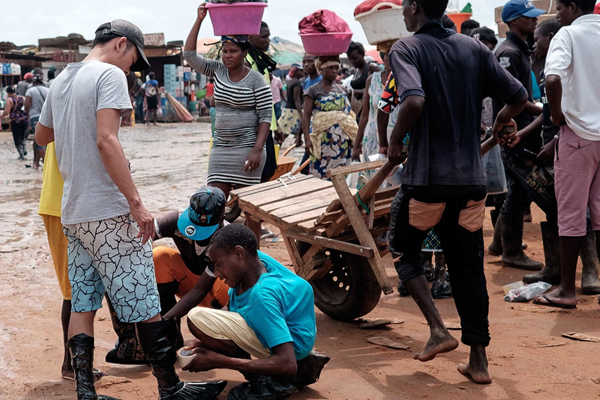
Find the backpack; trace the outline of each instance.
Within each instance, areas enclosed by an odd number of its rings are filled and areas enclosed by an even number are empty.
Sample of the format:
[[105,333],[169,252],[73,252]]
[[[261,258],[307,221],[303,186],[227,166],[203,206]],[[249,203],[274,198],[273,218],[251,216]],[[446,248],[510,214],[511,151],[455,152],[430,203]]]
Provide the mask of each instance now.
[[151,86],[148,82],[146,89],[146,96],[149,97],[153,97],[157,95],[156,87],[152,85]]

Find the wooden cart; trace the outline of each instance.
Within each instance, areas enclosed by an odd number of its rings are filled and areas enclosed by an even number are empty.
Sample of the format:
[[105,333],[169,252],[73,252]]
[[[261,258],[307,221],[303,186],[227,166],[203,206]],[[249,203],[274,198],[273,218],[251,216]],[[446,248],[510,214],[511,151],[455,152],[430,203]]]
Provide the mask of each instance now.
[[[400,186],[378,189],[394,167],[382,160],[358,165],[339,168],[328,173],[331,182],[311,176],[303,176],[295,179],[285,176],[275,181],[233,191],[232,195],[237,198],[240,208],[251,218],[267,222],[279,228],[297,274],[311,283],[314,289],[316,306],[326,314],[335,319],[347,321],[366,315],[378,304],[382,290],[386,295],[394,291],[380,259],[388,252],[387,243],[377,241],[378,237],[388,231],[390,207]],[[357,193],[350,190],[345,181],[347,174],[380,168],[377,174]]]

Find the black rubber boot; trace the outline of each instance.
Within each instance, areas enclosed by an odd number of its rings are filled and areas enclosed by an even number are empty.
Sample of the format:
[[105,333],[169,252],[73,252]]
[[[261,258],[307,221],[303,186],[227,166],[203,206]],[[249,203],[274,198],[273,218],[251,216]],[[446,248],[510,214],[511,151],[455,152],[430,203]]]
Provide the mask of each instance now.
[[330,360],[330,358],[313,350],[307,357],[297,362],[297,367],[298,367],[295,381],[292,383],[299,388],[310,385],[317,382],[324,367]]
[[72,363],[75,373],[77,400],[119,400],[108,396],[97,396],[94,385],[93,364],[94,338],[82,333],[75,336],[68,340],[68,345],[72,359]]
[[182,382],[175,371],[174,364],[177,357],[176,353],[177,349],[176,344],[178,333],[176,322],[172,320],[164,320],[159,322],[149,323],[136,323],[138,333],[142,346],[153,369],[153,374],[157,379],[159,390],[159,400],[215,400],[227,385],[227,381],[219,381],[203,383],[189,382]]
[[[503,254],[502,239],[501,230],[502,232],[502,222],[503,218],[501,213],[495,217],[492,214],[492,219],[496,218],[496,221],[494,225],[494,233],[493,240],[488,249],[489,254],[493,256],[500,256]],[[491,213],[497,212],[496,210],[492,210]]]
[[435,253],[435,263],[434,282],[431,288],[431,294],[434,299],[443,299],[452,297],[452,289],[450,283],[446,279],[447,273],[445,261],[443,253]]
[[537,271],[542,269],[545,264],[531,259],[523,252],[523,246],[522,242],[523,236],[523,218],[522,214],[509,214],[501,213],[502,223],[501,222],[502,248],[503,246],[502,260],[503,266],[527,270]]
[[589,295],[600,294],[600,281],[598,277],[598,268],[599,260],[597,252],[595,233],[592,231],[587,233],[583,246],[580,252],[580,257],[583,265],[581,287],[583,294]]
[[421,261],[421,265],[424,269],[426,278],[428,282],[433,282],[434,276],[434,266],[432,262],[433,254],[432,252],[426,251],[421,251],[420,256]]
[[298,389],[292,384],[284,381],[280,381],[270,377],[264,376],[260,376],[258,379],[244,383],[230,390],[227,399],[230,400],[278,400],[287,398],[298,392]]
[[167,313],[177,304],[176,295],[179,286],[179,282],[172,282],[161,284],[157,284],[157,286],[160,298],[161,308],[161,316],[163,316]]
[[541,281],[554,285],[560,283],[561,277],[561,260],[560,239],[558,233],[558,228],[555,224],[547,222],[541,222],[540,224],[542,235],[545,260],[545,265],[543,269],[537,273],[527,275],[523,276],[523,282],[528,283],[533,283]]
[[112,322],[113,328],[118,337],[118,339],[114,349],[108,352],[105,359],[107,363],[127,365],[147,365],[148,361],[136,334],[135,324],[124,323],[119,320],[115,311],[107,295],[106,299]]
[[[169,283],[161,284],[157,284],[161,305],[161,316],[163,316],[169,312],[177,303],[176,296],[175,298],[179,286],[179,282],[174,281]],[[178,335],[175,347],[178,349],[183,347],[184,342],[183,337],[181,333],[181,322],[179,318],[173,318],[176,322],[177,327],[178,331]]]

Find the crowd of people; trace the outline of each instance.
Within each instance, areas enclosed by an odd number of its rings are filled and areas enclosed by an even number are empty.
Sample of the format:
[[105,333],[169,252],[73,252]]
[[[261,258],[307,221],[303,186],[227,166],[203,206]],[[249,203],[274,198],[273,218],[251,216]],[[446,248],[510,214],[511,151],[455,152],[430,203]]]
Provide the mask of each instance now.
[[[363,45],[353,42],[346,53],[355,72],[344,82],[340,56],[304,56],[302,65],[294,65],[286,79],[287,89],[273,73],[277,65],[268,55],[270,29],[264,22],[258,36],[222,36],[220,60],[211,60],[196,53],[197,36],[208,11],[201,4],[185,45],[184,57],[190,66],[210,78],[215,120],[207,183],[191,196],[187,207],[155,219],[140,198],[118,137],[121,118],[145,103],[147,123],[156,119],[158,84],[152,74],[144,85],[140,73],[149,69],[141,31],[129,21],[115,20],[98,27],[91,52],[83,62],[69,64],[48,89],[35,70],[28,83],[11,90],[7,109],[19,158],[25,158],[24,132],[31,124],[37,160],[44,160],[40,209],[63,298],[61,319],[65,349],[61,376],[75,380],[78,400],[112,399],[96,393],[94,383],[103,373],[93,368],[95,313],[106,299],[118,339],[115,348],[105,356],[108,363],[151,365],[162,400],[215,399],[227,382],[182,382],[173,367],[177,358],[190,359],[183,369],[194,373],[223,367],[241,372],[248,381],[229,391],[231,399],[284,398],[317,381],[329,358],[313,351],[317,333],[312,286],[260,250],[261,223],[248,217],[243,225],[223,220],[230,190],[267,182],[274,173],[274,133],[293,135],[298,145],[304,144],[309,173],[326,180],[328,170],[381,155],[401,168],[399,189],[390,214],[389,247],[400,281],[399,292],[413,296],[429,325],[431,339],[415,359],[424,362],[457,348],[459,343],[448,331],[432,299],[452,295],[461,321],[463,343],[471,348],[468,363],[457,366],[460,372],[479,385],[492,383],[485,351],[489,344],[489,298],[484,270],[483,224],[489,188],[481,156],[502,146],[504,165],[500,167],[507,180],[506,196],[496,196],[495,235],[487,251],[502,256],[503,266],[538,272],[522,277],[525,282],[544,281],[561,286],[535,299],[536,304],[565,308],[576,308],[575,275],[578,256],[583,262],[582,292],[599,294],[597,235],[600,230],[600,203],[598,187],[600,123],[595,113],[600,94],[588,88],[595,82],[600,42],[600,16],[593,14],[596,0],[558,0],[557,19],[536,23],[542,12],[525,0],[508,0],[501,15],[510,30],[501,46],[491,30],[473,21],[464,22],[461,35],[445,13],[448,0],[404,0],[403,15],[410,37],[378,44],[384,69],[368,61]],[[547,221],[541,224],[546,264],[527,258],[522,248],[524,215],[533,201],[545,212]],[[525,159],[553,178],[532,191],[522,172]],[[546,62],[540,77],[532,73],[530,47],[532,38],[535,58]],[[180,325],[184,316],[194,340],[185,347]],[[152,245],[153,239],[171,238],[177,249]],[[533,102],[533,81],[539,82],[541,108]],[[428,284],[435,276],[443,287],[433,290]]]

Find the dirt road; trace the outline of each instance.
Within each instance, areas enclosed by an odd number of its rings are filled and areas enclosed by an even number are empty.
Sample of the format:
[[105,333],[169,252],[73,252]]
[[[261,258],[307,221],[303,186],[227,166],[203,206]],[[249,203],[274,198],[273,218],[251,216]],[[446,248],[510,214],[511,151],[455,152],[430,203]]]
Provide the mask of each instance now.
[[[597,399],[600,395],[600,369],[597,362],[600,344],[570,341],[561,337],[561,333],[578,332],[600,337],[600,309],[594,296],[579,296],[580,306],[574,312],[543,308],[530,304],[504,303],[502,286],[520,280],[521,271],[504,268],[495,262],[497,258],[486,256],[486,270],[491,301],[490,314],[492,342],[489,348],[490,370],[494,377],[494,384],[482,387],[472,384],[456,371],[455,363],[467,360],[468,348],[462,345],[455,351],[427,363],[414,362],[412,355],[422,349],[428,337],[428,326],[411,298],[401,298],[396,294],[382,297],[380,304],[369,316],[401,318],[406,322],[386,331],[364,331],[351,324],[334,321],[317,311],[318,336],[316,348],[333,358],[322,374],[321,381],[295,395],[294,399],[545,399]],[[62,356],[61,330],[59,317],[61,301],[41,219],[37,214],[42,174],[24,166],[32,162],[18,162],[10,133],[0,132],[0,369],[0,399],[74,399],[74,382],[59,379]],[[144,203],[156,215],[185,206],[190,196],[206,179],[207,153],[210,134],[208,124],[174,124],[155,128],[138,127],[123,129],[121,137]],[[97,385],[99,392],[126,400],[158,398],[155,383],[149,367],[125,367],[106,364],[103,357],[113,346],[116,339],[105,308],[98,312],[96,324],[96,366],[108,374]],[[543,261],[539,224],[543,217],[540,210],[534,209],[534,223],[526,225],[525,240],[529,245],[528,255]],[[231,387],[243,381],[241,375],[232,371],[216,370],[198,374],[182,373],[181,378],[188,380],[228,379]],[[369,344],[366,339],[372,336],[384,336],[397,339],[411,347],[409,351],[392,350]],[[282,243],[267,243],[262,247],[288,267],[291,263]],[[440,300],[437,304],[444,319],[450,322],[459,321],[452,300]],[[488,218],[485,227],[486,244],[491,239],[491,225]],[[397,281],[391,262],[387,256],[388,274]]]

